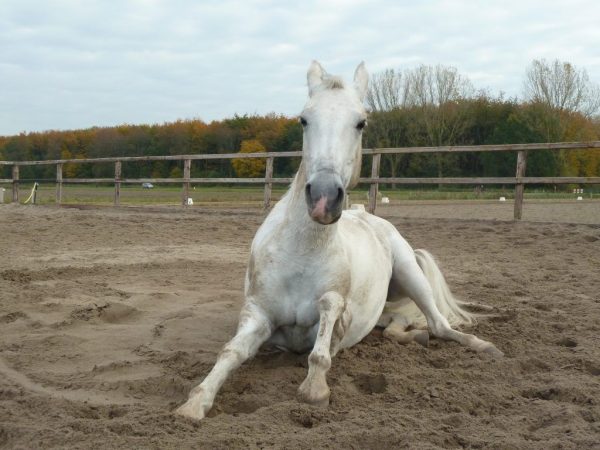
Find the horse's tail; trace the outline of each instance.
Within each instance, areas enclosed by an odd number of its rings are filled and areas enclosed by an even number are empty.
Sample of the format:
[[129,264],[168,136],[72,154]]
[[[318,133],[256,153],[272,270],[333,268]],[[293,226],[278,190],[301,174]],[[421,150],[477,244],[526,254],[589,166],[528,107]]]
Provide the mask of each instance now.
[[467,324],[473,324],[476,320],[474,314],[464,309],[463,302],[455,298],[448,286],[444,276],[438,266],[433,256],[425,250],[418,248],[415,252],[417,262],[425,275],[431,286],[436,305],[441,314],[445,317],[452,326]]

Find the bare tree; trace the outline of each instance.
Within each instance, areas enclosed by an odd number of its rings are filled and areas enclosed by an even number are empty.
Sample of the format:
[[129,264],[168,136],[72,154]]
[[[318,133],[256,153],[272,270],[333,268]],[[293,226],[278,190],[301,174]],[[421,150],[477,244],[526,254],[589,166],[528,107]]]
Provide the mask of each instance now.
[[[455,144],[458,137],[464,130],[468,124],[468,118],[465,108],[461,107],[460,100],[473,97],[474,89],[469,79],[459,74],[456,68],[442,65],[430,66],[422,65],[406,73],[410,88],[408,100],[408,104],[415,108],[419,113],[419,118],[426,133],[427,145],[436,146],[450,145]],[[444,161],[453,158],[449,155],[436,154],[436,161],[438,177],[443,177],[443,171]]]
[[[407,105],[409,89],[408,79],[401,70],[387,69],[372,75],[370,81],[366,101],[369,108],[373,114],[371,124],[368,130],[370,144],[379,147],[397,147],[403,145],[406,132],[402,129],[402,124],[397,117]],[[396,176],[402,163],[407,159],[408,155],[394,154],[383,154],[382,166],[388,168],[392,177]],[[391,188],[396,188],[394,183]]]
[[[405,110],[414,118],[410,120],[425,131],[425,145],[437,146],[453,144],[468,122],[465,110],[460,104],[460,100],[472,97],[474,90],[469,80],[458,73],[457,68],[439,65],[435,66],[422,65],[414,69],[405,71],[388,69],[373,75],[367,97],[368,106],[374,113]],[[400,116],[388,117],[373,114],[378,121],[376,129],[370,130],[371,142],[379,146],[398,146],[412,130],[404,129],[400,130],[395,122]],[[393,177],[405,161],[404,155],[385,155],[384,164],[389,166]],[[436,159],[439,177],[443,176],[443,157],[437,154]]]
[[388,69],[372,75],[366,101],[371,111],[388,111],[398,108],[417,106],[421,107],[438,106],[469,97],[473,94],[473,87],[467,78],[459,74],[456,68],[442,65],[432,66],[422,65],[414,69],[405,71]]
[[464,116],[459,108],[455,108],[456,103],[463,99],[472,97],[474,90],[470,81],[465,77],[459,74],[456,68],[441,65],[433,66],[422,65],[407,73],[410,88],[408,102],[412,106],[419,108],[423,114],[422,118],[429,138],[428,144],[438,146],[451,144],[464,124]]
[[568,62],[563,62],[556,60],[550,63],[543,59],[533,61],[527,70],[524,89],[525,98],[531,102],[540,103],[558,111],[577,112],[589,118],[600,110],[600,88],[597,84],[590,81],[586,70],[577,68]]
[[388,111],[406,106],[409,88],[408,83],[408,79],[404,76],[400,70],[386,69],[383,71],[372,75],[369,86],[369,90],[366,98],[367,104],[371,111]]

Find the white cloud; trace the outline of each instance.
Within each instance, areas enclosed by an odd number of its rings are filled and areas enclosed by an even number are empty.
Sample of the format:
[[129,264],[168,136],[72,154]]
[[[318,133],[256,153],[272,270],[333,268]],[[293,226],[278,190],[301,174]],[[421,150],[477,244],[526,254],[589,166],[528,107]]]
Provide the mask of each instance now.
[[309,0],[289,4],[272,0],[189,1],[185,0],[59,1],[3,0],[0,4],[0,135],[24,131],[75,128],[124,123],[150,123],[197,117],[208,120],[246,113],[278,112],[293,115],[301,109],[305,99],[305,71],[311,59],[319,59],[330,72],[350,76],[359,61],[365,60],[370,70],[411,67],[421,63],[454,65],[478,87],[518,96],[525,68],[534,58],[563,59],[588,70],[591,79],[600,83],[600,28],[596,24],[600,9],[594,1],[509,1],[494,4],[478,1],[435,0],[424,2],[381,0],[323,1]]

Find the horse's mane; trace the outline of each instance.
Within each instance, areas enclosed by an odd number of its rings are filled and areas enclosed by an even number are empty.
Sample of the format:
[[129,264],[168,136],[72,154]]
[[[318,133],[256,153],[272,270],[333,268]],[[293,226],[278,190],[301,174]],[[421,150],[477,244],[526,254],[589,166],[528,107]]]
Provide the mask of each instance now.
[[343,80],[341,77],[327,74],[323,77],[322,81],[321,86],[324,89],[344,89],[345,85]]

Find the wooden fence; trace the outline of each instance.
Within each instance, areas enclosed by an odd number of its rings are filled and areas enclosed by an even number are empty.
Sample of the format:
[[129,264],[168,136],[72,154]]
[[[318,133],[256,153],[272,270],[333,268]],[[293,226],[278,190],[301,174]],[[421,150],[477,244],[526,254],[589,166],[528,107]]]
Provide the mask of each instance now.
[[[387,148],[363,149],[363,155],[372,156],[371,176],[360,178],[360,183],[370,184],[368,210],[374,214],[379,184],[383,183],[398,184],[448,184],[471,185],[500,184],[515,186],[514,216],[515,220],[521,220],[522,214],[524,184],[600,184],[600,177],[525,177],[527,155],[528,151],[548,150],[600,149],[600,141],[585,142],[518,144],[465,146]],[[12,183],[12,202],[19,202],[19,168],[23,166],[56,165],[56,203],[60,205],[62,198],[62,186],[66,183],[114,183],[114,206],[120,205],[120,184],[159,183],[182,183],[182,204],[187,206],[190,184],[226,184],[239,183],[264,184],[264,208],[270,208],[272,184],[289,184],[293,178],[273,178],[274,158],[301,157],[302,151],[293,152],[209,154],[102,158],[52,160],[34,161],[0,161],[0,165],[12,165],[12,179],[0,179],[0,183]],[[419,178],[387,177],[380,177],[381,156],[387,154],[442,153],[473,152],[504,152],[507,151],[518,151],[514,177]],[[243,158],[266,158],[265,178],[190,178],[191,163],[196,160],[237,159]],[[180,161],[184,161],[183,178],[122,178],[122,162],[167,161]],[[63,178],[63,166],[68,163],[114,163],[114,178]]]

